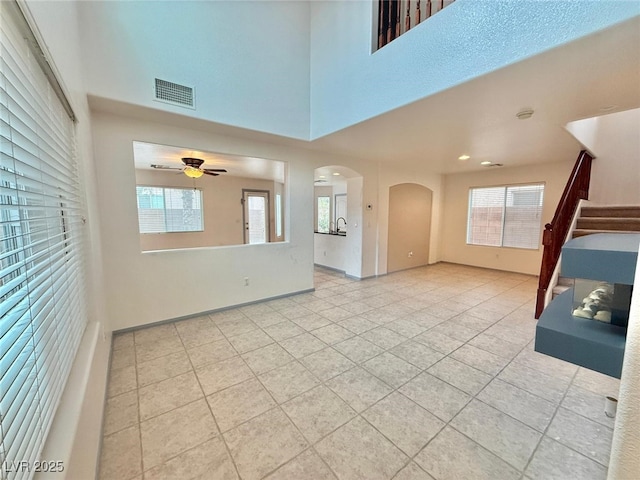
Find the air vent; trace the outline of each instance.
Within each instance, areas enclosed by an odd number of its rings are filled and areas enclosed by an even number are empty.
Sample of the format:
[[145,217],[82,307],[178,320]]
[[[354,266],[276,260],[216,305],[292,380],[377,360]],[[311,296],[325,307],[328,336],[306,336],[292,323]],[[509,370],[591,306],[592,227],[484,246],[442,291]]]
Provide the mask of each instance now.
[[195,109],[195,103],[194,88],[187,86],[155,78],[155,99],[162,102]]

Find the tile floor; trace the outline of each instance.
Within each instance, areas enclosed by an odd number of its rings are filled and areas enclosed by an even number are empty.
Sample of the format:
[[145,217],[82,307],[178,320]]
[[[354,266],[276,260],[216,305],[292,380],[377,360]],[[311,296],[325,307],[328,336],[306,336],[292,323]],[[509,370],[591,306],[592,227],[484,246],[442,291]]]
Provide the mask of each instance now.
[[104,480],[200,479],[291,480],[341,479],[452,480],[540,479],[583,480],[606,478],[613,423],[603,412],[604,395],[617,395],[618,380],[533,352],[535,321],[532,316],[536,279],[528,276],[449,264],[439,264],[357,282],[329,270],[317,268],[315,278],[316,291],[118,335],[114,339],[102,452],[100,478]]

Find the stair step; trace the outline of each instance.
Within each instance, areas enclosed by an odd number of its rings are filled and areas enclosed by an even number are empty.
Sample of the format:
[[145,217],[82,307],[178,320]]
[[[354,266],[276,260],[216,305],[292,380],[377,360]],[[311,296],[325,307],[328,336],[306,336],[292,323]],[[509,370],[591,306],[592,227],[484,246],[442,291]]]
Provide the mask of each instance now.
[[560,286],[565,286],[569,288],[574,286],[575,284],[575,279],[570,277],[565,277],[561,276],[558,278],[557,285]]
[[610,233],[621,234],[637,234],[639,231],[615,231],[607,230],[585,229],[577,229],[573,231],[572,238],[576,238],[592,234],[605,233],[612,234]]
[[571,286],[561,285],[557,285],[553,288],[552,293],[552,298],[554,298],[559,295],[572,288]]
[[621,218],[619,217],[628,218],[640,218],[640,206],[585,206],[581,208],[581,217],[606,217]]
[[580,217],[577,222],[576,228],[580,230],[599,230],[622,231],[640,231],[640,218],[623,217],[621,218],[612,218],[590,217],[584,218]]

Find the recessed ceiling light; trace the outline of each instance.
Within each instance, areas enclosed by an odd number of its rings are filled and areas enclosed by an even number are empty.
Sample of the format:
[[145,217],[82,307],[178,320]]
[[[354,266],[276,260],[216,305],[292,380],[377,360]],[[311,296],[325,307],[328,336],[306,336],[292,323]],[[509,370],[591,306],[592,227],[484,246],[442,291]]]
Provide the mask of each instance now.
[[465,154],[466,155],[461,155],[461,156],[457,158],[460,160],[466,160],[470,159],[470,156]]
[[320,174],[319,178],[323,179],[327,177],[325,175],[321,175]]
[[341,174],[337,172],[334,172],[333,174],[334,176],[338,176]]
[[489,161],[483,161],[479,164],[484,165],[489,165],[493,162]]
[[533,109],[528,107],[521,110],[516,114],[516,117],[521,120],[527,119],[531,118],[534,113]]

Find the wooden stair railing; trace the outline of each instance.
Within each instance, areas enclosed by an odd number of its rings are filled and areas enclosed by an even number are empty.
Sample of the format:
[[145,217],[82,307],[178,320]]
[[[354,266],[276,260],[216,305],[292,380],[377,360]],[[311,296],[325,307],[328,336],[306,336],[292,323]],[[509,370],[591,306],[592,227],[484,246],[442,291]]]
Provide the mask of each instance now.
[[546,224],[542,242],[544,247],[535,308],[535,318],[538,319],[545,307],[545,298],[565,240],[578,206],[581,199],[588,199],[591,169],[593,156],[584,149],[579,155],[562,195],[552,221]]

